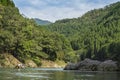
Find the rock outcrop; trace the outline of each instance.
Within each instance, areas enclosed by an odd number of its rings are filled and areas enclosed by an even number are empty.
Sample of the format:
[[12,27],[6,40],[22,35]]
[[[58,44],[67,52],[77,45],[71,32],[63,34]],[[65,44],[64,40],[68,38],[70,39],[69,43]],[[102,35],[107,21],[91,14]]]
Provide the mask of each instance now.
[[114,71],[118,70],[118,66],[116,61],[108,60],[107,60],[103,62],[98,66],[98,70],[103,71]]
[[25,60],[25,63],[26,67],[30,67],[34,68],[38,66],[37,65],[34,61],[30,60]]
[[17,66],[19,64],[20,64],[22,63],[13,56],[13,55],[5,53],[6,54],[0,54],[0,67],[7,68],[13,68]]
[[30,60],[25,60],[24,66],[23,64],[24,63],[22,63],[16,58],[12,55],[8,53],[3,53],[5,54],[0,54],[0,68],[16,68],[20,69],[21,67],[21,69],[27,67],[37,67],[37,66],[34,61]]
[[116,61],[108,60],[107,60],[103,62],[98,61],[96,60],[86,59],[82,61],[75,64],[71,63],[70,63],[65,66],[64,70],[75,70],[88,71],[117,71],[118,70],[118,66]]

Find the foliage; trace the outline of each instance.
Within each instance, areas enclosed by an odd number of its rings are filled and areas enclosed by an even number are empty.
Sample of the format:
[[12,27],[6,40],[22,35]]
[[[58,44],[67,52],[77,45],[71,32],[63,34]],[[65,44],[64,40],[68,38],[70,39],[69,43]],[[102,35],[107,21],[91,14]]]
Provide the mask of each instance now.
[[53,32],[57,32],[66,36],[66,37],[70,42],[72,49],[77,53],[76,55],[80,54],[80,59],[82,60],[86,58],[90,58],[100,60],[111,59],[118,60],[120,54],[118,50],[116,50],[118,45],[113,43],[118,42],[119,44],[120,40],[120,2],[116,2],[118,3],[115,3],[100,9],[95,9],[91,11],[89,11],[81,17],[72,19],[65,19],[56,21],[55,23],[50,25],[45,28]]
[[10,6],[14,7],[15,6],[12,0],[0,0],[0,4],[4,5],[5,6]]
[[[69,19],[59,20],[52,24],[45,26],[37,26],[33,19],[29,19],[24,17],[20,14],[18,9],[14,6],[14,3],[10,0],[0,0],[0,52],[1,54],[6,53],[12,54],[14,56],[22,62],[25,62],[25,60],[33,60],[36,64],[40,66],[41,64],[41,59],[45,59],[54,61],[57,60],[63,60],[66,62],[75,62],[78,60],[82,60],[86,58],[88,58],[100,60],[111,59],[115,60],[120,61],[120,55],[119,51],[120,43],[120,2],[115,3],[106,7],[102,9],[97,9],[90,11],[89,11],[81,17],[72,19]],[[77,58],[79,57],[80,59]]]
[[[25,60],[30,59],[34,61],[34,62],[40,66],[41,64],[41,59],[46,59],[55,61],[57,59],[63,59],[64,57],[64,56],[67,52],[72,51],[72,50],[71,46],[69,42],[63,35],[53,32],[48,31],[44,29],[37,25],[36,24],[33,19],[29,19],[24,17],[20,14],[18,9],[17,8],[12,6],[7,6],[11,4],[11,2],[9,3],[8,1],[9,4],[0,5],[1,6],[0,9],[0,52],[1,54],[6,53],[7,53],[11,54],[22,62],[25,62]],[[4,1],[2,0],[0,0],[2,4],[7,2],[2,2]],[[62,55],[59,57],[59,54],[65,54],[63,55]],[[63,53],[58,53],[61,52]]]

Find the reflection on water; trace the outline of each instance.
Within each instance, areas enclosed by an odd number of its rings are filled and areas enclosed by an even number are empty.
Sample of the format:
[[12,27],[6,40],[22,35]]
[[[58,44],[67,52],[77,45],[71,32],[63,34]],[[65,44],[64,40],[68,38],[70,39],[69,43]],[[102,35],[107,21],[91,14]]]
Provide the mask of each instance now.
[[90,72],[85,71],[87,72],[77,71],[65,71],[60,68],[32,68],[28,69],[20,69],[22,70],[14,69],[0,69],[0,80],[119,80],[120,78],[120,73],[118,72],[92,72],[88,71]]

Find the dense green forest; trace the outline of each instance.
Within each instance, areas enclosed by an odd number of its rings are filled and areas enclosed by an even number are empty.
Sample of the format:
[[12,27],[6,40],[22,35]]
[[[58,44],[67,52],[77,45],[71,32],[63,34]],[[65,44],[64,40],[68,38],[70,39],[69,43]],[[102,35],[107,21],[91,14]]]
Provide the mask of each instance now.
[[45,26],[41,26],[37,25],[33,19],[29,19],[22,16],[19,12],[18,8],[16,8],[12,0],[0,0],[0,54],[4,54],[7,53],[11,54],[19,60],[24,63],[25,59],[30,59],[34,61],[37,65],[41,65],[41,59],[50,60],[54,61],[57,60],[64,60],[65,62],[70,61],[74,62],[78,60],[82,60],[86,58],[96,59],[99,60],[103,60],[110,59],[120,61],[120,2],[115,3],[100,9],[96,9],[88,12],[81,17],[72,19],[69,19],[59,20],[52,24]]
[[80,55],[80,59],[82,60],[86,58],[88,58],[100,60],[112,59],[115,60],[120,61],[120,2],[118,2],[113,4],[112,4],[100,9],[96,9],[89,11],[81,17],[72,19],[65,19],[56,21],[55,23],[48,26],[47,25],[47,29],[53,32],[54,31],[59,33],[65,35],[65,37],[69,40],[72,47],[76,55]]
[[[52,61],[59,60],[66,60],[66,55],[71,56],[71,55],[66,54],[71,51],[73,51],[72,50],[71,46],[69,42],[63,35],[53,32],[48,31],[42,28],[37,26],[34,21],[34,20],[26,18],[25,18],[20,14],[18,8],[17,9],[14,5],[13,7],[13,2],[9,0],[0,0],[0,54],[4,54],[7,53],[11,54],[19,60],[24,63],[25,59],[29,59],[33,60],[36,64],[40,65],[41,63],[40,64],[41,59],[52,60]],[[10,1],[10,5],[9,2],[6,1]],[[4,2],[5,1],[7,2]]]

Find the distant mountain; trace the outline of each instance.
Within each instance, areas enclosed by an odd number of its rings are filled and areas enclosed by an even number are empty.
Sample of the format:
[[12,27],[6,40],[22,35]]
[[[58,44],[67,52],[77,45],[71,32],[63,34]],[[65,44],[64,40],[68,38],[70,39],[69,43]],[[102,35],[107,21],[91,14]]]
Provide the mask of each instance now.
[[39,25],[47,25],[53,23],[51,22],[46,20],[42,20],[37,18],[34,18],[35,22]]

